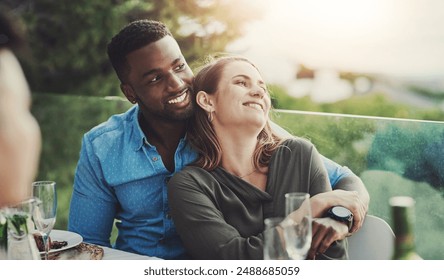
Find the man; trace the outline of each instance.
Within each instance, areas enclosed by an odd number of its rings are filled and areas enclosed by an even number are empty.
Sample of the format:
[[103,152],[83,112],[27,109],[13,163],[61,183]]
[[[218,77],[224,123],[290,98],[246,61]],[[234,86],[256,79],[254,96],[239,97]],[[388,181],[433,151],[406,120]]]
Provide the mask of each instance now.
[[4,7],[0,5],[0,208],[20,202],[32,196],[31,184],[34,179],[37,172],[41,146],[41,137],[39,125],[30,112],[31,97],[29,87],[21,67],[13,51],[20,47],[23,41],[22,35],[13,19]]
[[[70,210],[68,229],[81,234],[86,242],[110,247],[110,236],[114,220],[119,231],[115,245],[117,249],[168,259],[178,259],[187,257],[169,213],[166,184],[172,175],[194,160],[197,155],[186,143],[187,121],[193,113],[193,104],[191,100],[191,87],[193,74],[186,62],[177,43],[165,25],[156,21],[141,20],[129,24],[118,33],[108,45],[108,55],[121,83],[121,90],[131,103],[138,104],[123,114],[113,116],[106,122],[95,127],[84,136],[74,183],[74,187]],[[342,168],[325,158],[333,186],[343,189],[331,193],[339,203],[352,211],[356,217],[353,231],[359,228],[368,206],[368,194],[359,178],[346,168]]]

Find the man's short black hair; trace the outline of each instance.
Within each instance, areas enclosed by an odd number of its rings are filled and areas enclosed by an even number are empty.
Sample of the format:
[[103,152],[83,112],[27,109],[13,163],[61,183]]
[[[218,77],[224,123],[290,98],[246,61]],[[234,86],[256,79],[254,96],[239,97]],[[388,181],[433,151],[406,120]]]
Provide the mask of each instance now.
[[107,48],[108,57],[118,76],[121,82],[124,83],[126,76],[130,70],[125,57],[130,53],[143,47],[149,44],[157,41],[167,36],[173,36],[166,25],[160,22],[152,20],[139,20],[130,23],[126,26],[116,35],[112,39]]

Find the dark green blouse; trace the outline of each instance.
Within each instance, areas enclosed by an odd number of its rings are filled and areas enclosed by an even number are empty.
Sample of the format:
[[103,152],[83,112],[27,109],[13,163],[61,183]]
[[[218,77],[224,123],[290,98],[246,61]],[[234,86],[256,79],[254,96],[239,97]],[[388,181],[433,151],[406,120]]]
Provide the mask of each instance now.
[[[182,171],[175,174],[168,183],[168,197],[172,217],[185,248],[192,258],[197,259],[263,259],[263,243],[264,219],[271,217],[285,216],[285,193],[292,192],[307,192],[312,196],[322,192],[331,191],[328,175],[321,159],[315,147],[307,140],[300,138],[293,138],[285,141],[273,154],[269,166],[266,188],[264,192],[220,167],[211,172],[195,166],[187,166]],[[342,241],[333,243],[323,258],[342,259],[346,257],[346,251]]]

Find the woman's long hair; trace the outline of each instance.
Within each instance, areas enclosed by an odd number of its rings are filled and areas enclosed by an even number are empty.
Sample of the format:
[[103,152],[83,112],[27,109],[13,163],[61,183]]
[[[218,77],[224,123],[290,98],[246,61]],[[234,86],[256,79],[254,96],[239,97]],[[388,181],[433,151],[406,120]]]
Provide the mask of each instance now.
[[[238,56],[224,56],[215,59],[202,67],[195,77],[193,84],[193,90],[194,94],[192,99],[195,104],[195,114],[191,121],[188,131],[187,137],[191,144],[197,151],[199,156],[195,163],[195,165],[210,171],[221,165],[222,155],[222,151],[221,146],[215,131],[206,111],[197,104],[196,100],[196,96],[199,91],[204,91],[209,95],[215,94],[224,68],[230,63],[237,61],[244,61],[250,64],[257,69],[257,67],[246,58]],[[253,163],[256,169],[260,169],[261,167],[268,166],[271,156],[282,140],[280,137],[273,133],[268,120],[263,130],[259,133],[257,138],[258,142],[253,157]]]

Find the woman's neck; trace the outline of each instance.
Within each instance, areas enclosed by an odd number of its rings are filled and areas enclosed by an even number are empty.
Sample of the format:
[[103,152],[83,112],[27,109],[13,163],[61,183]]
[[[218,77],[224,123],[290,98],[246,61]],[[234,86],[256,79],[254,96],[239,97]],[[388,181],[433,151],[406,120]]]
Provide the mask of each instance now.
[[222,167],[229,172],[241,178],[251,173],[255,170],[253,159],[254,152],[256,148],[257,144],[257,136],[241,132],[236,133],[232,131],[217,131],[217,135],[222,135],[218,137],[221,146],[222,152]]
[[265,192],[268,173],[268,167],[261,167],[258,169],[255,165],[253,159],[254,154],[257,144],[257,134],[245,132],[245,130],[239,129],[236,134],[236,130],[224,131],[223,133],[220,131],[216,131],[218,135],[222,135],[219,139],[222,151],[222,167],[230,173],[235,175],[259,189]]

